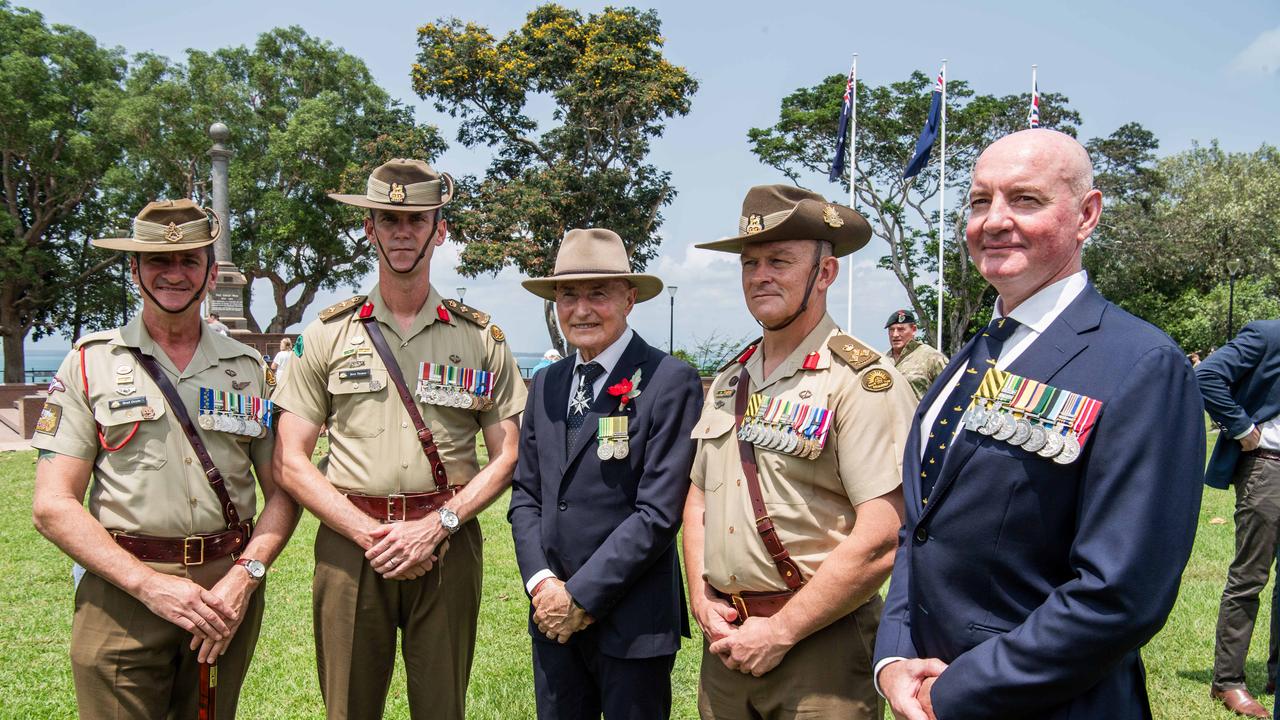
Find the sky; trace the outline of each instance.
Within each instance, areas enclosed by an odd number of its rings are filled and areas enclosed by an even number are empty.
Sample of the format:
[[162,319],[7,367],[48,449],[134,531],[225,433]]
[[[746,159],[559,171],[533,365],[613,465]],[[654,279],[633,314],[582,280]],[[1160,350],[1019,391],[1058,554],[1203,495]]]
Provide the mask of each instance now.
[[[945,57],[950,78],[968,80],[977,92],[1001,95],[1028,91],[1031,64],[1038,64],[1040,90],[1064,93],[1083,117],[1080,138],[1103,136],[1133,120],[1155,132],[1164,155],[1216,139],[1228,151],[1253,151],[1263,142],[1277,144],[1280,125],[1280,1],[1238,0],[1226,12],[1221,4],[1161,1],[1044,3],[936,2],[691,2],[635,3],[655,10],[662,20],[666,57],[687,69],[701,83],[688,115],[670,120],[665,135],[654,142],[650,162],[671,172],[678,196],[664,211],[661,252],[646,270],[678,288],[674,300],[675,347],[691,347],[709,338],[751,339],[760,333],[742,301],[736,256],[695,249],[693,244],[735,234],[743,196],[750,186],[787,180],[754,158],[745,135],[749,128],[773,125],[782,96],[848,70],[852,53],[859,53],[859,79],[876,85],[900,80],[916,69],[933,76]],[[252,43],[260,32],[295,24],[363,59],[384,89],[416,109],[418,120],[438,125],[451,146],[434,164],[453,175],[482,174],[492,151],[466,149],[455,140],[456,124],[414,94],[408,73],[417,53],[416,27],[449,15],[484,25],[497,37],[519,26],[534,4],[478,0],[450,5],[381,0],[370,4],[303,1],[184,3],[137,1],[113,4],[106,13],[100,0],[14,1],[44,13],[47,21],[75,25],[105,44],[182,59],[186,48],[210,49]],[[451,241],[436,253],[431,281],[448,298],[465,286],[467,303],[492,314],[517,352],[540,352],[548,347],[541,302],[521,288],[517,270],[466,279],[454,272],[458,251]],[[851,332],[875,348],[887,348],[884,319],[908,301],[892,274],[875,266],[888,247],[876,238],[852,257],[853,305]],[[635,308],[630,322],[651,344],[667,347],[672,300],[666,293]],[[845,263],[829,304],[830,313],[844,326],[850,262]],[[847,202],[839,186],[815,175],[803,183],[833,200]],[[253,311],[263,325],[273,312],[266,285],[256,291]],[[319,296],[306,313],[304,323],[330,303],[353,294],[346,288]],[[589,14],[605,3],[565,3]],[[28,345],[49,348],[67,346],[60,337]],[[951,192],[948,208],[962,201]]]

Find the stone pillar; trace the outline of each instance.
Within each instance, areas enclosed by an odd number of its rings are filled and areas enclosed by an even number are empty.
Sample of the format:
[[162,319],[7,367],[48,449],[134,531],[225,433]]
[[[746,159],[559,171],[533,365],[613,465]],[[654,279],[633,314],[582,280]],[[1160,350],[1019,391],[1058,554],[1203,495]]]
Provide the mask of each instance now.
[[229,129],[224,123],[216,122],[209,127],[209,136],[214,142],[209,154],[212,161],[212,204],[221,228],[220,233],[214,245],[216,262],[216,287],[206,300],[207,312],[219,314],[221,320],[234,333],[248,332],[242,292],[248,281],[232,260],[230,239],[231,225],[229,210],[228,165],[232,152],[222,144],[229,138]]

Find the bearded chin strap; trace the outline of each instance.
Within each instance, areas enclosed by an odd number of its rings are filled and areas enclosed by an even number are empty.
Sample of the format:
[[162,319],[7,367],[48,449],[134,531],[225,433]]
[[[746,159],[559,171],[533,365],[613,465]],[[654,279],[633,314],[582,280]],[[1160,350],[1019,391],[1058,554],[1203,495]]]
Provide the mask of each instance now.
[[[202,292],[200,287],[195,288],[190,299],[178,310],[170,310],[161,303],[141,279],[141,274],[139,271],[139,285],[144,293],[152,302],[155,307],[164,312],[173,315],[179,315],[185,312],[195,303],[200,299]],[[207,280],[213,262],[206,257],[206,267],[205,276]]]
[[768,326],[757,319],[757,323],[766,331],[775,332],[786,328],[802,315],[807,309],[809,300],[815,284],[820,268],[820,262],[815,262],[812,270],[809,276],[804,294],[799,308],[784,321],[774,326]]

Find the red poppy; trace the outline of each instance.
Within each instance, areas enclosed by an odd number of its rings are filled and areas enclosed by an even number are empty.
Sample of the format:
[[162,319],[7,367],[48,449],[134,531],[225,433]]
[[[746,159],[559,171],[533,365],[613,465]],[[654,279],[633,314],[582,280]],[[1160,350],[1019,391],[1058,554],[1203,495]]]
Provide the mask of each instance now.
[[621,397],[623,404],[630,398],[624,397],[632,391],[633,385],[630,379],[624,378],[618,383],[608,388],[609,394],[615,397]]

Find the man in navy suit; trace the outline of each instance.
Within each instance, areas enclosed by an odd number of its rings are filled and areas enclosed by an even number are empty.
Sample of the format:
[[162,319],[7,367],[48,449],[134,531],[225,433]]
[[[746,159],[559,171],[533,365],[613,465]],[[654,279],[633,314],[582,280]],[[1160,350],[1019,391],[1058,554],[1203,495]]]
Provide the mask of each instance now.
[[[922,400],[914,420],[903,463],[906,518],[876,645],[876,680],[897,718],[955,720],[986,718],[1151,718],[1139,649],[1160,629],[1173,605],[1196,529],[1205,443],[1201,399],[1192,370],[1180,348],[1159,330],[1109,303],[1091,285],[1081,265],[1081,246],[1099,222],[1103,198],[1093,186],[1090,159],[1078,141],[1054,130],[1036,129],[1011,134],[987,147],[974,167],[966,241],[977,270],[999,291],[991,325],[959,352]],[[973,396],[986,397],[988,378],[1004,382],[997,399],[966,411]]]
[[1216,634],[1214,668],[1211,693],[1229,709],[1250,717],[1270,717],[1270,713],[1245,688],[1245,662],[1259,605],[1259,596],[1266,584],[1280,538],[1280,321],[1259,321],[1246,325],[1239,335],[1200,364],[1195,370],[1210,417],[1222,427],[1205,474],[1205,484],[1223,490],[1234,484],[1236,495],[1236,555],[1230,567],[1220,606]]
[[691,366],[646,344],[626,323],[633,305],[658,295],[664,286],[655,276],[631,273],[623,241],[611,230],[571,230],[563,240],[552,277],[526,280],[523,285],[537,296],[554,300],[560,327],[577,352],[534,376],[519,438],[522,457],[515,472],[509,513],[520,571],[532,600],[530,626],[538,717],[560,719],[668,718],[671,706],[670,675],[681,636],[690,636],[675,540],[687,491],[694,444],[689,435],[698,417],[702,394],[698,374]]

